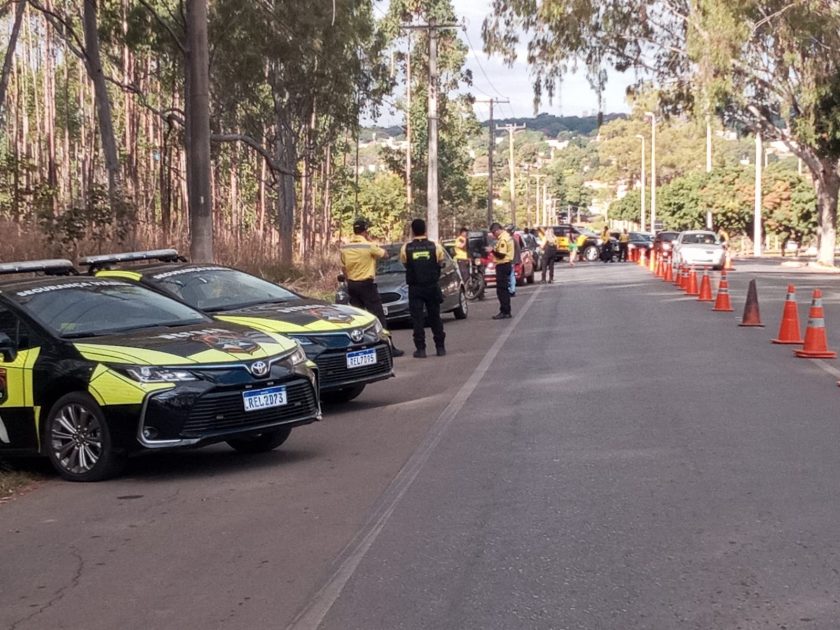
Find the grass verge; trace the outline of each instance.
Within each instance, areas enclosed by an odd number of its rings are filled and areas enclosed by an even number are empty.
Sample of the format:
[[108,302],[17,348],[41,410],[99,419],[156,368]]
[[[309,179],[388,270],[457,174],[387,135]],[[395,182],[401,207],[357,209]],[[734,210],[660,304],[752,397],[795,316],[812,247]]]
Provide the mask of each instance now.
[[36,483],[44,478],[41,474],[33,471],[18,469],[8,462],[4,460],[0,459],[0,505],[10,501],[31,487]]

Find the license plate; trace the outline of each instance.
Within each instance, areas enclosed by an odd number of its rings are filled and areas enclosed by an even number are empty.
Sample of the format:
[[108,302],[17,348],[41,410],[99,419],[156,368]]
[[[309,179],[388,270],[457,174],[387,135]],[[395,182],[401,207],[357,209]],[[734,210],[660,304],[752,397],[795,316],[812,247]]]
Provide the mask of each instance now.
[[246,412],[259,410],[283,406],[287,404],[287,395],[285,387],[281,386],[245,392],[243,392],[243,396],[244,408]]
[[371,349],[349,352],[346,356],[347,368],[350,369],[371,365],[375,365],[377,361],[376,350],[372,348]]

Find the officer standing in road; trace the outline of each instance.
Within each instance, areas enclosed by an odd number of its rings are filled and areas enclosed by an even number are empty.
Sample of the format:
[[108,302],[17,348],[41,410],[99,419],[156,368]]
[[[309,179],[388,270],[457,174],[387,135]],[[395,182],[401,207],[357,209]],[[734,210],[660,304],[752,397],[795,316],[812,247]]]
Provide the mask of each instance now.
[[412,220],[411,227],[413,240],[403,245],[399,258],[406,268],[406,280],[408,287],[409,310],[413,326],[413,336],[416,349],[413,355],[416,358],[426,358],[425,320],[428,319],[433,335],[437,356],[445,356],[445,334],[440,312],[442,297],[439,281],[441,272],[441,264],[446,260],[442,247],[426,237],[426,222],[420,218]]
[[[387,329],[387,321],[379,293],[375,281],[376,261],[381,258],[385,259],[389,257],[386,250],[369,241],[368,224],[366,220],[360,218],[355,221],[353,225],[354,234],[346,245],[341,247],[340,254],[342,267],[347,285],[350,304],[356,307],[365,309],[379,319],[383,327]],[[392,355],[396,357],[403,356],[404,352],[396,347],[392,339]]]
[[543,255],[543,263],[541,283],[553,283],[554,275],[554,265],[557,252],[556,241],[556,237],[552,228],[547,226],[544,230],[542,245]]
[[454,258],[459,270],[463,281],[466,282],[469,278],[470,273],[469,270],[468,233],[468,229],[465,227],[461,227],[455,243],[455,254]]
[[514,246],[512,236],[497,222],[490,225],[490,231],[496,240],[493,252],[495,263],[496,289],[500,312],[492,318],[497,320],[511,318],[511,308],[509,286],[509,278],[513,267],[512,263],[514,252]]
[[628,259],[629,239],[629,235],[625,227],[619,237],[619,262],[626,262]]

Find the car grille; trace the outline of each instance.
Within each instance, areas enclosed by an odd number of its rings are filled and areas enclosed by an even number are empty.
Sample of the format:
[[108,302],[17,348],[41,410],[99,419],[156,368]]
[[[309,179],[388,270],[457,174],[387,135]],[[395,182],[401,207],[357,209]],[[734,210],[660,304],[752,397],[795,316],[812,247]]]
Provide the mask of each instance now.
[[298,380],[285,384],[287,396],[287,404],[281,407],[245,412],[242,390],[208,393],[199,398],[193,407],[189,417],[183,426],[182,433],[184,437],[196,437],[215,432],[253,427],[305,418],[317,414],[317,401],[313,387],[308,380]]
[[381,376],[389,375],[392,370],[392,359],[390,349],[387,345],[382,344],[376,347],[377,363],[373,365],[364,366],[348,369],[346,363],[346,353],[327,353],[315,358],[319,373],[321,388],[329,387],[333,385],[352,381],[361,382]]
[[381,300],[383,303],[387,303],[396,302],[403,298],[400,293],[394,292],[386,292],[381,294]]

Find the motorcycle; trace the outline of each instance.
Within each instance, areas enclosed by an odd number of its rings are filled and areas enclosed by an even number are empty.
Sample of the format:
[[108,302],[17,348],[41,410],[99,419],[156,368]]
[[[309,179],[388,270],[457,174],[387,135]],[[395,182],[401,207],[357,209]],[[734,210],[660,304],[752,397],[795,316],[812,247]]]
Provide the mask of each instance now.
[[477,300],[483,300],[485,295],[486,283],[484,275],[484,269],[480,258],[471,258],[469,261],[469,271],[468,276],[465,281],[465,294],[468,300],[474,301]]

